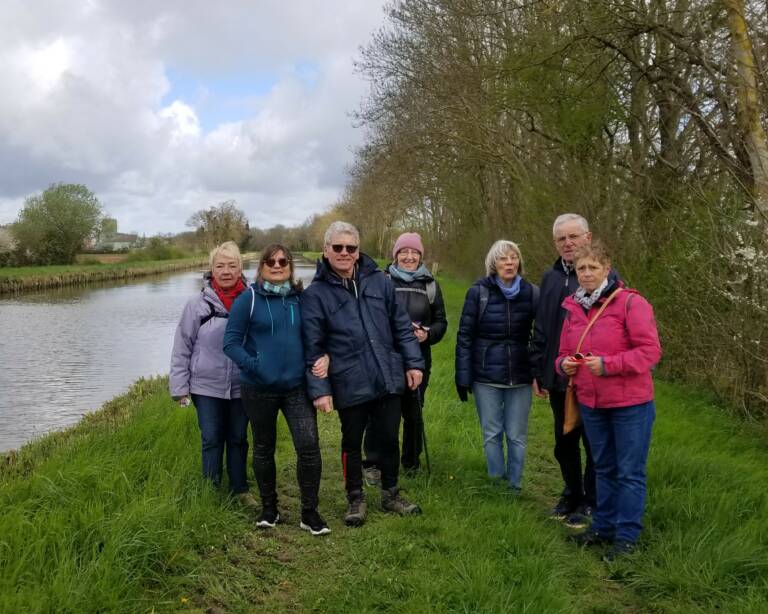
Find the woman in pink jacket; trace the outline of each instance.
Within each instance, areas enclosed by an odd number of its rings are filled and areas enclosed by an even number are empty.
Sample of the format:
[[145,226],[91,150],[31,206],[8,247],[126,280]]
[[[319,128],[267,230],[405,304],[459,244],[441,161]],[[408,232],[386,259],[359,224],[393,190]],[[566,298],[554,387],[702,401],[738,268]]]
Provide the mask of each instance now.
[[[597,502],[590,528],[570,538],[577,543],[585,546],[613,544],[603,558],[609,560],[633,552],[641,530],[646,491],[646,465],[655,410],[651,371],[662,355],[652,307],[638,292],[609,281],[610,259],[602,244],[594,243],[580,249],[573,261],[580,286],[576,293],[563,301],[566,315],[561,335],[557,367],[560,372],[572,377],[585,429],[592,450],[597,477]],[[577,355],[576,350],[583,333],[602,305],[611,300],[587,333]]]

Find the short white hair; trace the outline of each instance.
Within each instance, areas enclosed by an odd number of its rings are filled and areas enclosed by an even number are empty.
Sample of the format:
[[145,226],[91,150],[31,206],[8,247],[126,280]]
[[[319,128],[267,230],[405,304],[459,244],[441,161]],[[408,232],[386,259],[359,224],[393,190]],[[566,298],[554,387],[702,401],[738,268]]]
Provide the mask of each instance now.
[[553,225],[553,236],[555,235],[559,226],[571,222],[578,222],[581,226],[584,233],[589,232],[589,225],[586,219],[581,215],[573,213],[566,213],[557,217]]
[[209,265],[212,270],[216,259],[216,258],[220,256],[237,260],[240,269],[242,270],[243,263],[241,253],[237,244],[232,241],[227,241],[217,246],[210,251],[209,256]]
[[359,244],[359,232],[356,227],[351,224],[341,221],[336,221],[331,223],[325,233],[324,238],[324,245],[326,246],[330,245],[334,236],[338,234],[347,234],[353,236],[357,244]]
[[519,263],[518,274],[522,275],[523,271],[523,258],[519,246],[514,242],[507,240],[497,240],[491,247],[486,255],[485,262],[486,274],[489,276],[497,274],[496,262],[500,257],[504,256],[511,251],[515,253],[519,259]]

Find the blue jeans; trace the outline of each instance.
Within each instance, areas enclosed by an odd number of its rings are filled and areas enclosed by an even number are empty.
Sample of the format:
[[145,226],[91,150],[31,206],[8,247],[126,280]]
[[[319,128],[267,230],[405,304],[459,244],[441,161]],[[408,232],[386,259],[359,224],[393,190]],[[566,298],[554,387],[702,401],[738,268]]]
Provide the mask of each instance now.
[[[473,383],[473,391],[483,436],[483,445],[487,463],[488,475],[495,478],[506,477],[511,487],[520,490],[527,440],[528,418],[532,399],[532,387],[529,385],[512,388],[500,388],[481,383]],[[503,439],[505,435],[507,444],[507,461],[505,465]]]
[[201,395],[192,394],[191,397],[197,411],[198,422],[202,438],[202,464],[203,476],[213,481],[216,486],[220,485],[222,477],[224,452],[226,446],[226,460],[230,491],[234,493],[248,492],[246,472],[248,449],[247,431],[248,421],[240,399],[225,399]]
[[653,424],[655,417],[655,402],[651,401],[643,404],[620,408],[596,409],[581,405],[582,418],[591,448],[597,476],[597,500],[591,527],[600,534],[618,541],[636,542],[641,532],[646,493],[646,466]]

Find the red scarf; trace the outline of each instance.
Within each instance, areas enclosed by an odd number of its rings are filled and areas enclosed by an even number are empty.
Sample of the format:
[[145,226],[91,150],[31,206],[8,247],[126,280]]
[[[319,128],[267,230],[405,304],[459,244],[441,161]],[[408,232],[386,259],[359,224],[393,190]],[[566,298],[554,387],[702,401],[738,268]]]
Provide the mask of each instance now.
[[238,278],[237,282],[233,287],[226,289],[222,288],[212,277],[211,282],[211,286],[223,304],[227,312],[229,312],[234,301],[237,297],[246,287],[241,278]]

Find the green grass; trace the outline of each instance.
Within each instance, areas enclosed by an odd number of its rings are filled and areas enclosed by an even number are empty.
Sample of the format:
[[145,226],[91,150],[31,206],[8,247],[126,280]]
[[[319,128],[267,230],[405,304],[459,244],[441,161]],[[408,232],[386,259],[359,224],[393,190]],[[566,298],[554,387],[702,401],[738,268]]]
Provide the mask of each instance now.
[[[339,429],[337,416],[319,416],[324,467],[320,508],[334,532],[324,538],[313,538],[298,528],[298,490],[295,483],[295,458],[285,423],[280,421],[278,484],[285,523],[266,533],[253,529],[253,516],[199,479],[199,435],[193,410],[177,407],[168,399],[164,380],[145,381],[70,431],[41,439],[9,458],[0,473],[0,611],[122,611],[491,612],[768,612],[768,446],[765,439],[692,391],[664,383],[657,384],[658,415],[650,455],[647,524],[638,554],[610,566],[601,562],[597,553],[580,550],[565,542],[566,528],[545,517],[561,486],[554,458],[549,405],[537,400],[532,410],[523,496],[519,498],[486,478],[478,423],[472,403],[461,404],[454,394],[452,369],[454,328],[435,350],[433,375],[427,400],[426,417],[433,474],[401,479],[407,496],[420,503],[425,514],[414,518],[394,518],[377,511],[378,493],[368,491],[370,518],[362,529],[346,529],[340,521],[345,507],[339,460]],[[465,287],[443,280],[451,326],[455,326]]]

